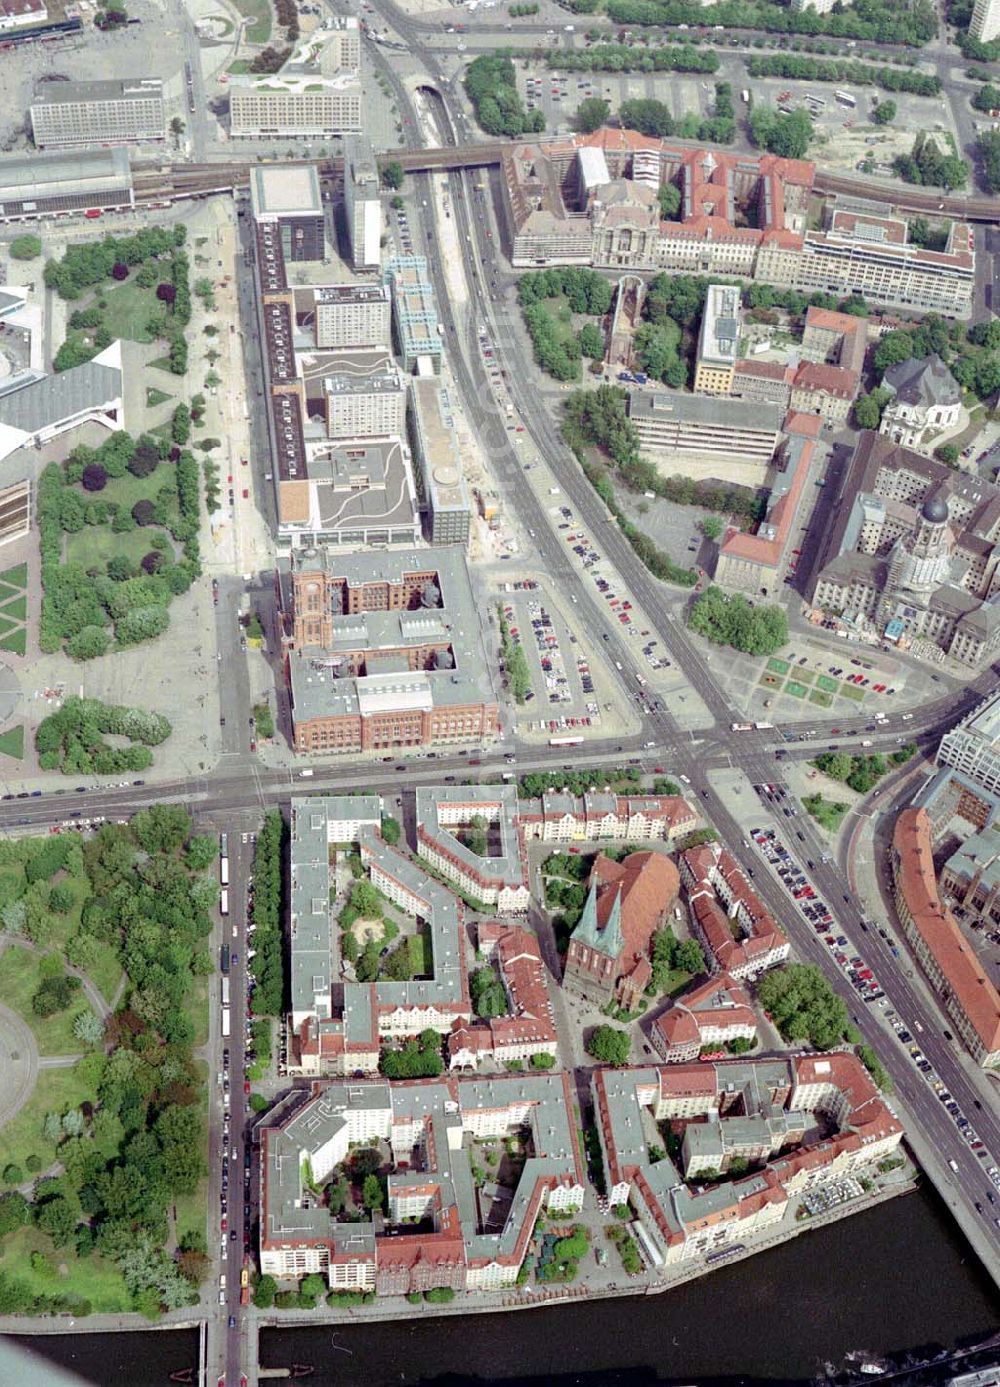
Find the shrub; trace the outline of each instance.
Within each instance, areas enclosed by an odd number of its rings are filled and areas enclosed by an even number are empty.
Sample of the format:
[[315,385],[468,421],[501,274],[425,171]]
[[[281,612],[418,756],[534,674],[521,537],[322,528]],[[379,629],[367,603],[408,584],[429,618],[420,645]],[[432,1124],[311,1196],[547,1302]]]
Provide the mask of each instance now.
[[81,479],[84,489],[90,492],[98,492],[104,489],[107,483],[108,475],[104,467],[97,463],[91,463],[84,467]]
[[162,552],[156,550],[152,550],[145,555],[141,561],[141,566],[144,572],[151,575],[154,574],[162,567],[164,559]]
[[131,511],[132,518],[138,526],[146,526],[155,522],[156,514],[154,503],[147,499],[141,499],[134,504]]
[[11,258],[18,260],[29,260],[39,257],[42,252],[42,242],[38,236],[31,234],[25,234],[17,237],[10,243],[9,252]]
[[120,261],[112,265],[111,275],[117,281],[121,282],[128,278],[129,272],[129,266]]

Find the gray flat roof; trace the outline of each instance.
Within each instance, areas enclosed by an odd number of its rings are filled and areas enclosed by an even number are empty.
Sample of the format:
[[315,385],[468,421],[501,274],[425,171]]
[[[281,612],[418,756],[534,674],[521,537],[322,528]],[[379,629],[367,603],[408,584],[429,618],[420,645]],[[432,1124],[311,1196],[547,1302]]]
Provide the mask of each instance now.
[[255,217],[268,216],[274,217],[312,215],[323,216],[323,207],[318,176],[315,167],[309,164],[258,166],[252,168],[250,185],[252,210]]
[[400,441],[353,442],[333,448],[328,455],[311,458],[307,465],[308,477],[318,483],[318,502],[324,530],[354,529],[361,522],[367,526],[383,523],[390,527],[416,525],[416,507],[413,483],[408,460]]
[[144,77],[142,78],[114,79],[74,82],[46,82],[37,84],[32,100],[32,106],[67,104],[79,102],[95,102],[163,97],[163,82],[158,78]]
[[122,372],[116,368],[89,362],[56,374],[37,379],[0,397],[0,423],[29,434],[115,400],[122,394]]
[[105,179],[131,181],[128,149],[119,146],[109,149],[75,151],[71,154],[60,152],[34,152],[27,156],[5,156],[0,159],[0,201],[10,197],[23,198],[33,193],[39,196],[53,196],[53,185],[67,184],[78,185]]
[[701,396],[670,392],[631,391],[629,395],[629,417],[638,422],[662,420],[764,431],[779,432],[786,412],[779,406],[767,403],[725,397]]

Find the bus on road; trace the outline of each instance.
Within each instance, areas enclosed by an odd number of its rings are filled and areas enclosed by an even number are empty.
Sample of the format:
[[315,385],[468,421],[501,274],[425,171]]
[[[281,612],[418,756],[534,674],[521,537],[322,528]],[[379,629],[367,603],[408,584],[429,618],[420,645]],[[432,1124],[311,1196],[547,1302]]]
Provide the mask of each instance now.
[[228,1008],[230,1004],[230,980],[228,975],[223,975],[221,981],[221,1003],[224,1008]]
[[229,896],[228,889],[223,888],[220,893],[220,912],[223,917],[229,916]]
[[223,887],[229,886],[229,863],[227,855],[220,858],[220,882]]
[[228,1006],[223,1006],[221,1014],[221,1032],[222,1038],[226,1039],[230,1037],[230,1010]]
[[843,105],[853,108],[857,106],[856,98],[847,92],[839,90],[835,92],[835,100]]
[[558,737],[549,738],[549,745],[553,747],[572,746],[582,744],[583,740],[582,736],[568,736]]

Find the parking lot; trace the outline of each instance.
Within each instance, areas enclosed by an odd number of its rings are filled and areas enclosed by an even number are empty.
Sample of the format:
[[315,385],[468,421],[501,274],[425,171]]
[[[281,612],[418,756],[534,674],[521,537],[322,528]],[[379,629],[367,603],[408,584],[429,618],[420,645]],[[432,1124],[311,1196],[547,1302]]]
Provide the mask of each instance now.
[[528,110],[541,109],[545,115],[547,132],[556,132],[570,128],[580,103],[590,97],[604,98],[615,112],[626,100],[653,98],[666,104],[677,121],[693,111],[710,116],[714,99],[714,81],[673,73],[636,74],[559,72],[537,63],[517,64],[517,85]]
[[531,678],[531,688],[519,714],[529,718],[533,730],[555,732],[569,729],[575,731],[601,725],[601,713],[591,661],[578,640],[552,606],[545,601],[537,583],[527,580],[505,585],[513,591],[503,600],[503,609],[512,640],[521,646],[526,658]]

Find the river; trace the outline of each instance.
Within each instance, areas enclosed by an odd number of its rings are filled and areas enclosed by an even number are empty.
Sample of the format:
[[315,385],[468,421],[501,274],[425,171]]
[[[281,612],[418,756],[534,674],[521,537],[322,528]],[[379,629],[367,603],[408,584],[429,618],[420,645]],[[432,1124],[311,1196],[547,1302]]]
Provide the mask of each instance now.
[[[262,1365],[310,1364],[315,1368],[307,1387],[396,1387],[440,1381],[454,1387],[495,1378],[533,1377],[564,1387],[598,1387],[611,1380],[625,1387],[727,1379],[732,1383],[792,1384],[806,1381],[827,1361],[839,1362],[849,1350],[898,1351],[925,1345],[949,1346],[994,1330],[1000,1322],[1000,1301],[933,1191],[924,1190],[822,1229],[661,1296],[612,1300],[503,1315],[477,1315],[369,1325],[265,1330],[261,1338]],[[0,1364],[2,1387],[55,1387],[65,1381],[103,1387],[166,1387],[171,1372],[196,1362],[197,1336],[191,1332],[138,1334],[26,1337],[8,1336],[2,1348],[26,1351],[30,1360],[13,1376],[7,1363]],[[76,1376],[62,1378],[55,1365]]]

